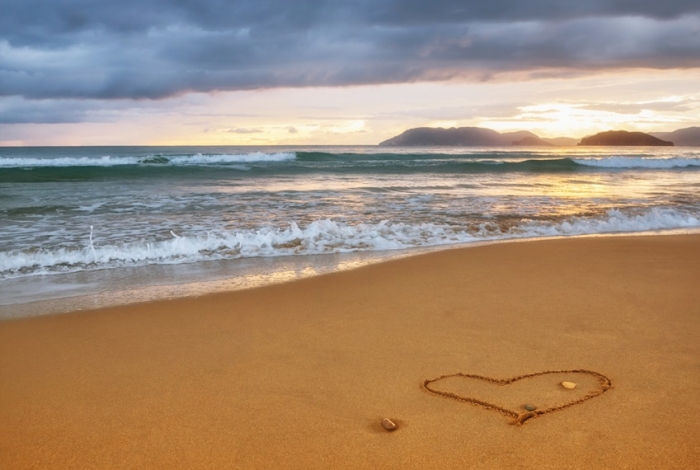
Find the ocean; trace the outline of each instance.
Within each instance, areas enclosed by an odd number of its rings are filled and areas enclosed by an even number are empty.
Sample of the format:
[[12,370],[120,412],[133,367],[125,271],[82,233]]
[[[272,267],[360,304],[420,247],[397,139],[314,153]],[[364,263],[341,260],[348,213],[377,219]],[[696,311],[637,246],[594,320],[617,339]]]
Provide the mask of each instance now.
[[340,270],[438,248],[508,240],[627,233],[697,231],[700,227],[700,149],[688,147],[414,148],[354,147],[74,147],[0,148],[0,318],[47,313],[256,286]]

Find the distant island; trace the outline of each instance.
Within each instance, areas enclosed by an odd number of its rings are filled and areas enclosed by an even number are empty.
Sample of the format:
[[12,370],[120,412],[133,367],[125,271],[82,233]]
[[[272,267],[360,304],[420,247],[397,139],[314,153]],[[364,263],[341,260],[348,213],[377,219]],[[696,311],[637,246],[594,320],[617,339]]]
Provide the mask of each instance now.
[[691,127],[687,128],[679,129],[672,132],[651,132],[650,134],[657,138],[673,142],[677,146],[700,146],[700,127]]
[[622,130],[602,132],[591,136],[584,137],[578,145],[581,146],[674,146],[673,142],[662,140],[649,134],[641,132],[631,132]]
[[[561,145],[564,141],[558,138],[556,143],[540,137],[529,131],[521,131],[500,133],[491,129],[475,127],[445,128],[437,128],[421,127],[408,130],[399,135],[380,143],[379,146],[509,146],[513,145],[522,146],[544,146]],[[575,145],[578,139],[567,139],[566,142],[570,145]]]
[[542,138],[529,131],[520,131],[500,133],[491,129],[476,127],[442,128],[419,127],[410,129],[379,144],[381,146],[450,146],[458,147],[463,146],[573,146],[577,145],[642,146],[667,146],[671,145],[694,146],[700,146],[700,127],[692,127],[681,129],[671,132],[658,132],[650,133],[619,131],[608,131],[585,137],[581,139],[568,137]]

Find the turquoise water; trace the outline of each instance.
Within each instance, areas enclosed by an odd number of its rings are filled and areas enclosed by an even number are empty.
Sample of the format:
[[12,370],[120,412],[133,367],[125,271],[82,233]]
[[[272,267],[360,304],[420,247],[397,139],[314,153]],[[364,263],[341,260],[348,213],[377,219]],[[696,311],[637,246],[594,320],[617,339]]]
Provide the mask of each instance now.
[[[189,266],[188,271],[207,272],[201,263],[224,262],[235,271],[236,260],[246,260],[245,272],[262,272],[264,263],[314,264],[320,255],[354,256],[365,260],[418,249],[495,240],[699,228],[700,224],[700,149],[688,148],[490,148],[274,147],[83,147],[79,148],[0,148],[0,287],[6,299],[35,300],[66,276],[113,277],[113,281],[99,281],[101,287],[139,277],[139,269],[167,266]],[[183,268],[167,282],[186,277]],[[226,270],[215,269],[217,279],[226,278]],[[333,271],[336,262],[319,262]],[[22,295],[7,295],[8,286]],[[70,293],[80,292],[82,281]],[[32,296],[25,285],[38,292]]]

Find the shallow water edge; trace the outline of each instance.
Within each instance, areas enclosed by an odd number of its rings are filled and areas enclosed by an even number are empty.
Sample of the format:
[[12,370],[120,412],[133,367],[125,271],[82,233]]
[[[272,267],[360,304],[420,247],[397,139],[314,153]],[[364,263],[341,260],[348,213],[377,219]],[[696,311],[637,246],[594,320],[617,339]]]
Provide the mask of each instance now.
[[683,235],[700,233],[700,229],[670,229],[656,231],[595,234],[560,237],[543,237],[490,240],[398,250],[295,256],[286,256],[209,261],[172,265],[153,265],[72,273],[34,276],[0,281],[0,321],[19,318],[120,306],[129,304],[198,296],[223,292],[254,288],[348,270],[391,260],[438,251],[505,243],[527,242],[539,240],[603,237]]

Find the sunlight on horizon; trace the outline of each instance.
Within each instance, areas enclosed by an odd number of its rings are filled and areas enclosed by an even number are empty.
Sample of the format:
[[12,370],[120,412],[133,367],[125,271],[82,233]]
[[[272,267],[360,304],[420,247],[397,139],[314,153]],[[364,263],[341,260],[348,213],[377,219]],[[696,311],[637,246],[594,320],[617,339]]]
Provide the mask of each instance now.
[[[586,109],[586,104],[570,104],[549,103],[536,105],[521,107],[521,113],[510,119],[488,119],[483,121],[483,126],[499,131],[529,130],[543,137],[582,137],[586,135],[609,130],[623,130],[648,132],[657,130],[660,126],[677,125],[682,127],[684,123],[682,119],[665,116],[652,110],[643,109],[636,114],[626,114],[607,111]],[[644,103],[631,103],[643,107]]]
[[519,81],[453,82],[445,83],[431,82],[343,87],[284,88],[210,93],[189,93],[164,99],[118,102],[79,100],[61,100],[62,106],[90,108],[99,104],[99,111],[91,112],[87,121],[46,123],[19,123],[0,126],[0,145],[244,145],[375,145],[414,127],[484,127],[501,132],[521,130],[530,131],[544,138],[565,137],[577,138],[607,130],[624,130],[650,132],[665,132],[700,124],[700,96],[696,85],[700,80],[700,71],[687,71],[681,75],[668,71],[603,74],[573,78],[555,78]]

